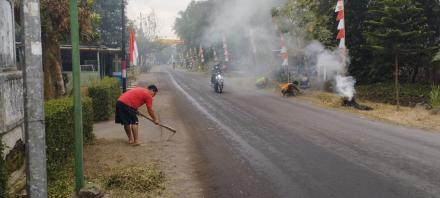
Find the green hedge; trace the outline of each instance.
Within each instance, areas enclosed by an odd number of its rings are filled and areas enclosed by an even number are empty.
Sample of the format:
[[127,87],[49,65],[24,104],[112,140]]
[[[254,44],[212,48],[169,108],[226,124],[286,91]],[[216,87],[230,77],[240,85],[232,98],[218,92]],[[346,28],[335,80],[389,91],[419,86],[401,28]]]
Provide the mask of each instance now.
[[94,121],[102,121],[109,120],[113,115],[115,110],[115,106],[118,98],[121,92],[118,79],[114,78],[109,78],[107,77],[102,80],[96,85],[89,87],[89,96],[92,98],[94,111]]
[[[365,85],[360,85],[355,87],[357,92],[356,96],[358,99],[362,99],[377,102],[391,104],[396,105],[395,96],[395,87],[393,83],[377,83],[379,84]],[[402,84],[400,87],[400,101],[401,105],[406,106],[413,106],[420,103],[428,104],[430,99],[431,85],[415,84]]]
[[[45,118],[46,140],[47,163],[49,180],[52,179],[56,179],[56,171],[63,167],[69,161],[68,159],[73,155],[74,149],[74,115],[73,111],[74,107],[72,98],[64,98],[60,99],[52,100],[45,102]],[[82,99],[82,110],[84,142],[90,142],[94,137],[92,132],[93,128],[93,115],[92,100],[86,97]]]
[[8,177],[8,175],[6,171],[6,163],[4,159],[2,154],[4,149],[4,146],[1,140],[1,136],[0,139],[0,198],[4,198],[7,196],[6,192]]

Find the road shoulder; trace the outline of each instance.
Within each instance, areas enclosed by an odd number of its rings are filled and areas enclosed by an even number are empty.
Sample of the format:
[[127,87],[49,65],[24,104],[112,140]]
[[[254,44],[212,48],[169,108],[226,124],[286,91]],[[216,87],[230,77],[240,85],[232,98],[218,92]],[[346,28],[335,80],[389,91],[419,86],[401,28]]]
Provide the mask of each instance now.
[[[154,109],[161,122],[176,128],[178,132],[167,141],[171,134],[167,131],[156,126],[145,119],[139,117],[139,134],[142,145],[134,147],[127,144],[127,139],[122,126],[118,125],[111,121],[95,124],[94,129],[96,140],[94,144],[90,145],[85,148],[85,172],[87,181],[95,183],[102,182],[102,178],[107,175],[113,170],[134,167],[148,167],[153,166],[165,173],[166,179],[165,190],[156,195],[135,194],[122,194],[128,192],[110,192],[110,196],[137,197],[202,197],[203,190],[195,172],[195,156],[190,138],[186,130],[182,119],[177,116],[177,111],[173,99],[173,94],[155,77],[160,73],[155,69],[150,73],[141,75],[138,79],[138,84],[142,86],[155,83],[160,89],[159,93],[154,102]],[[146,114],[145,106],[139,109]]]

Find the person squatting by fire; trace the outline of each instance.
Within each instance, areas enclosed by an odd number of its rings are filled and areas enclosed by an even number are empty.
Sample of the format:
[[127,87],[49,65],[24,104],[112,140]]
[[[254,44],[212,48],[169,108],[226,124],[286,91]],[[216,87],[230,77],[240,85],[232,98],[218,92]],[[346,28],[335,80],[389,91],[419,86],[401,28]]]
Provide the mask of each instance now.
[[127,135],[129,144],[136,146],[140,145],[138,133],[138,123],[139,123],[137,115],[138,113],[138,108],[145,104],[147,108],[148,113],[151,117],[153,121],[156,125],[160,125],[156,117],[152,107],[153,105],[153,99],[158,91],[157,87],[155,85],[151,85],[147,88],[138,87],[131,89],[121,95],[118,99],[116,104],[116,108],[115,123],[118,123],[124,126],[124,129]]
[[291,96],[295,96],[299,94],[300,93],[300,89],[298,87],[298,83],[299,82],[295,81],[292,83],[288,83],[280,84],[279,86],[281,89],[282,94],[286,97]]

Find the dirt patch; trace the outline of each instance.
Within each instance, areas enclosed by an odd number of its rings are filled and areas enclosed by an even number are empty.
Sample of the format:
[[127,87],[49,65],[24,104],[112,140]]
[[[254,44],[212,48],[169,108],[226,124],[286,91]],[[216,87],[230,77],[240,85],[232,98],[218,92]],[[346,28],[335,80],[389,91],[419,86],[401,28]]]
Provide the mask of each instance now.
[[374,109],[370,111],[364,111],[353,109],[355,108],[343,107],[341,105],[341,97],[334,94],[316,91],[307,91],[306,93],[296,98],[301,101],[326,108],[336,109],[336,110],[355,113],[363,115],[373,119],[384,121],[400,125],[414,127],[436,132],[440,132],[440,115],[433,115],[427,110],[422,107],[401,107],[399,111],[396,110],[396,106],[392,105],[385,104],[359,100],[358,102],[366,105]]

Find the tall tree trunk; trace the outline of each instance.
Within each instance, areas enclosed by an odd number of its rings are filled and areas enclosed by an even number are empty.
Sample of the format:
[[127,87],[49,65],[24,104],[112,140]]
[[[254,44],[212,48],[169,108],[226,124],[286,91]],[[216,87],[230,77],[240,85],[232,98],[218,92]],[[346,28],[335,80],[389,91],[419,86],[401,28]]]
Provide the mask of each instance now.
[[45,100],[55,98],[56,94],[53,77],[51,74],[52,73],[51,71],[53,70],[51,66],[52,66],[50,55],[50,50],[48,50],[48,46],[49,42],[43,40],[42,44],[43,46],[43,61],[44,81],[44,96]]
[[415,83],[419,72],[419,67],[415,67],[417,68],[414,68],[414,73],[412,75],[411,82],[414,83]]
[[395,54],[395,82],[396,98],[396,105],[398,112],[400,108],[399,88],[399,73],[398,58],[398,54]]
[[44,73],[45,81],[44,79],[45,93],[45,99],[57,98],[61,96],[65,95],[66,91],[65,90],[64,81],[62,76],[62,72],[60,60],[60,46],[59,42],[55,39],[50,39],[43,41],[43,63]]

